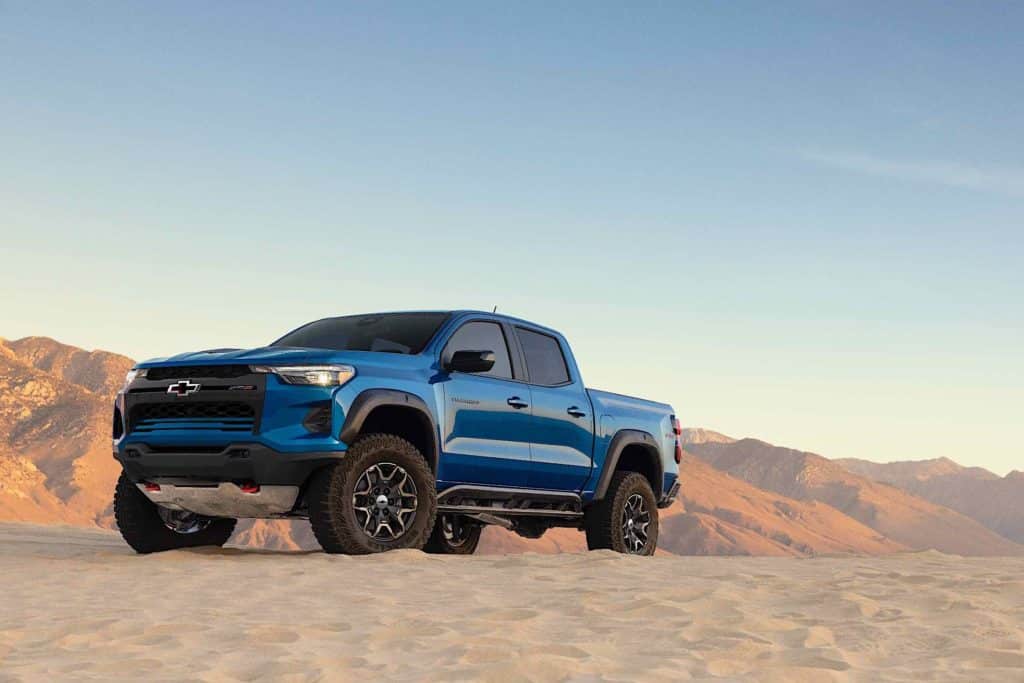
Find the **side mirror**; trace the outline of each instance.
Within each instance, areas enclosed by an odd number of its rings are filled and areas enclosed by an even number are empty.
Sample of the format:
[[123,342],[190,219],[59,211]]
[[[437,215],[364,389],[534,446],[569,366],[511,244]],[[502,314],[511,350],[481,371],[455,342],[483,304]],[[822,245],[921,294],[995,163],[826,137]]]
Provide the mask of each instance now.
[[454,352],[445,364],[445,369],[449,371],[468,373],[473,373],[486,372],[492,369],[496,359],[493,351],[486,350],[482,351],[468,350],[460,350]]

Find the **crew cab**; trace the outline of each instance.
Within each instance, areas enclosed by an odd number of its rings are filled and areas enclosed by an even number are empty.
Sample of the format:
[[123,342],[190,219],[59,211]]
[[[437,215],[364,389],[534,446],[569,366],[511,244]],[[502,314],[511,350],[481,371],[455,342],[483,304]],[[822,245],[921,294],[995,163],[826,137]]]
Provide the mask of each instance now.
[[533,539],[555,526],[583,529],[590,549],[604,548],[631,554],[652,555],[658,543],[658,509],[670,505],[679,488],[680,426],[670,405],[585,388],[568,342],[557,331],[519,319],[481,311],[424,311],[330,317],[306,324],[267,346],[253,349],[214,349],[141,362],[129,372],[113,410],[113,454],[124,469],[115,490],[114,515],[125,541],[140,553],[227,543],[238,518],[308,518],[319,544],[329,553],[365,554],[399,548],[420,548],[437,553],[470,554],[476,549],[483,525],[498,525]]

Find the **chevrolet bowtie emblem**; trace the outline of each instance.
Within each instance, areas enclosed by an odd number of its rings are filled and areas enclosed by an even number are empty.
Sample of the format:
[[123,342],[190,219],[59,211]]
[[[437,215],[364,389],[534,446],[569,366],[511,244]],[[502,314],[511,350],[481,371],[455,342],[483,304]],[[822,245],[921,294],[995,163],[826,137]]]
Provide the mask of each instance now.
[[175,396],[183,397],[196,392],[201,388],[200,384],[191,382],[190,380],[181,380],[168,386],[167,393],[177,395]]

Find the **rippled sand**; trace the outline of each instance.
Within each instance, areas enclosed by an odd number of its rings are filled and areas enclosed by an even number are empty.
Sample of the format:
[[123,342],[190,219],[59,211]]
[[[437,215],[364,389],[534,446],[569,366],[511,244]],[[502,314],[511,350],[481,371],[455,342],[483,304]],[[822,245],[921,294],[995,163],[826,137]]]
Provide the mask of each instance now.
[[606,552],[553,555],[532,554],[451,558],[406,551],[359,558],[232,549],[175,552],[143,557],[132,554],[113,533],[4,523],[0,528],[0,573],[5,585],[0,601],[0,681],[82,679],[338,681],[369,680],[664,680],[707,679],[785,681],[965,680],[1024,681],[1024,566],[1023,559],[963,559],[931,552],[875,558],[629,558]]

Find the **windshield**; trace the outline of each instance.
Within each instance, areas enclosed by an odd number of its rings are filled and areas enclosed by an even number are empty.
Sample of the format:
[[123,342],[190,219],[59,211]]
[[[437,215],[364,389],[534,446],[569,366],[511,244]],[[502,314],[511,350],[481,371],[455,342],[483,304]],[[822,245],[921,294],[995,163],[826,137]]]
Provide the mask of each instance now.
[[421,351],[448,317],[448,313],[425,312],[421,313],[390,313],[347,316],[324,319],[310,323],[291,332],[273,343],[272,347],[296,347],[338,350],[387,352],[403,354],[415,354]]

